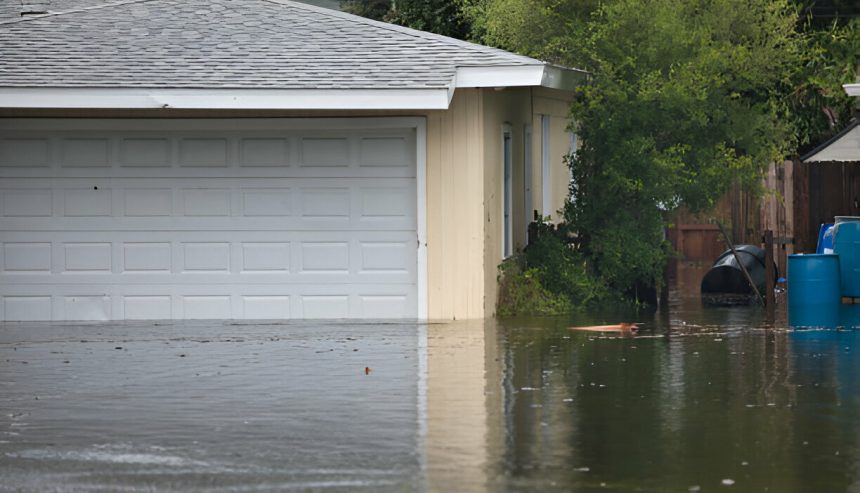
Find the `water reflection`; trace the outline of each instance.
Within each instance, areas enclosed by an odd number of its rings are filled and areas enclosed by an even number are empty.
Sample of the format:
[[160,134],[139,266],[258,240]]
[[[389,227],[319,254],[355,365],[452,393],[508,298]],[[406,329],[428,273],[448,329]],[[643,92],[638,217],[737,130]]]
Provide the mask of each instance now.
[[756,307],[704,309],[694,304],[675,306],[670,316],[646,315],[644,337],[620,338],[569,331],[569,323],[606,323],[606,317],[582,317],[572,320],[486,322],[480,326],[428,327],[428,409],[427,422],[428,478],[432,489],[444,490],[459,481],[482,490],[631,491],[707,491],[731,485],[738,491],[806,492],[815,491],[858,491],[857,453],[860,367],[858,331],[788,330],[785,317],[770,326]]
[[[791,330],[784,314],[769,324],[757,307],[703,309],[697,300],[675,300],[669,313],[597,312],[563,319],[493,320],[444,324],[302,323],[255,325],[205,322],[169,325],[0,326],[0,491],[580,491],[713,491],[730,485],[736,491],[805,492],[860,491],[860,421],[860,332],[848,330]],[[570,325],[596,325],[623,321],[643,322],[641,337],[616,337],[568,330]]]

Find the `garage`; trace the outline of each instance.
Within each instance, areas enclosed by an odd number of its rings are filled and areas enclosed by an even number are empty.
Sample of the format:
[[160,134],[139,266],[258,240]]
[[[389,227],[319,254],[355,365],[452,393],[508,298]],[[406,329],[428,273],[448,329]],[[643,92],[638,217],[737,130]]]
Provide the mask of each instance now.
[[416,318],[419,314],[419,220],[419,148],[424,120],[404,118],[320,119],[40,119],[4,119],[0,131],[0,319],[8,321],[45,320],[373,318]]

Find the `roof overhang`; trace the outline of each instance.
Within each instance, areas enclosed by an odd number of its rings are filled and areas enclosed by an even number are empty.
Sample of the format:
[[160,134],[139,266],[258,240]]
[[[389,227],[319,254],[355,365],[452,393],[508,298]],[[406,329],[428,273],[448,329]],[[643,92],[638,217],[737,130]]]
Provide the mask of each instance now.
[[259,110],[379,110],[447,109],[450,101],[448,88],[430,89],[355,89],[351,90],[319,89],[176,89],[136,88],[0,88],[0,108],[128,109],[236,109]]
[[492,87],[544,87],[572,91],[585,80],[586,72],[576,69],[572,69],[546,64],[533,64],[529,65],[481,66],[458,66],[454,85],[459,88]]
[[543,87],[572,91],[585,77],[585,72],[544,64],[524,65],[458,67],[450,86],[434,88],[361,89],[268,89],[214,88],[134,88],[0,87],[0,108],[107,109],[154,109],[161,108],[184,109],[311,110],[443,110],[448,108],[456,88]]
[[860,162],[860,121],[855,120],[839,133],[801,158],[801,162],[808,163],[833,162]]
[[860,83],[852,83],[850,84],[845,84],[842,86],[846,92],[850,96],[860,96]]

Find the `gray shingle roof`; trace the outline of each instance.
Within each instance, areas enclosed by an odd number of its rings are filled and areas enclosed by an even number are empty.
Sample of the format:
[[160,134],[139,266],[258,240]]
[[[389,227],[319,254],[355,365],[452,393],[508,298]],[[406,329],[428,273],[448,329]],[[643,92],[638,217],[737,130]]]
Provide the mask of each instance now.
[[95,7],[88,6],[93,0],[78,0],[83,8],[67,12],[0,22],[0,87],[213,88],[347,89],[388,88],[441,88],[450,86],[457,66],[534,65],[543,62],[499,50],[286,0],[128,0]]

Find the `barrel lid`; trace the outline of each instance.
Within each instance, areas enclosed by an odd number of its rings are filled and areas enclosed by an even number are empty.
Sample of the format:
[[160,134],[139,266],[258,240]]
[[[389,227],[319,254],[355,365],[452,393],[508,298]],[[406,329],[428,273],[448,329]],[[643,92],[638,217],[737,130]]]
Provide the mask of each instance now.
[[835,223],[845,222],[856,221],[860,221],[860,216],[835,216]]

